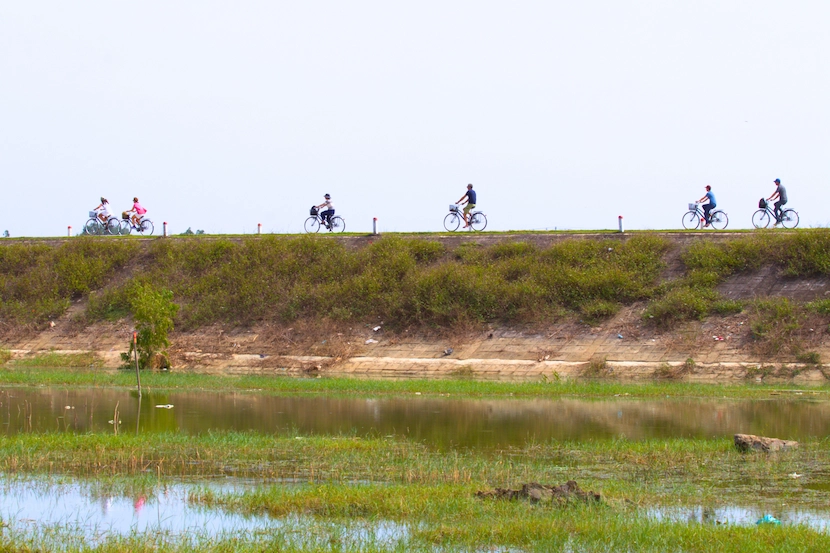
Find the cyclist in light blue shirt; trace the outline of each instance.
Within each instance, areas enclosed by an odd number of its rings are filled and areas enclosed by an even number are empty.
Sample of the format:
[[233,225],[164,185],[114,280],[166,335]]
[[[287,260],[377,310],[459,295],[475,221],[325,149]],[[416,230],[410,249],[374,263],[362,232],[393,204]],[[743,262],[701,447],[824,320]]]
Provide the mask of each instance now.
[[708,202],[702,206],[704,214],[705,219],[705,223],[704,227],[710,226],[711,220],[710,212],[717,206],[715,197],[711,190],[711,186],[707,185],[706,188],[706,194],[697,202],[701,204],[704,200]]

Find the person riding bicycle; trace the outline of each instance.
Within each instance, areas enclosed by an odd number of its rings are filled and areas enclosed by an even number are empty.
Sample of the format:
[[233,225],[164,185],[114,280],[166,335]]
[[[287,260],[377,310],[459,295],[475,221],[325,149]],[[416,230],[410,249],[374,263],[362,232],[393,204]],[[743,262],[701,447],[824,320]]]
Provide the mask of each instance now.
[[776,185],[776,190],[766,201],[771,201],[775,199],[779,199],[774,204],[774,213],[776,220],[775,226],[781,223],[781,206],[785,205],[788,202],[788,198],[786,188],[781,184],[780,179],[777,178],[773,181]]
[[705,223],[704,227],[710,226],[711,222],[711,217],[710,212],[717,206],[715,197],[711,190],[711,186],[707,185],[705,188],[707,192],[702,198],[698,200],[699,204],[707,200],[707,203],[702,206],[704,214],[705,219]]
[[109,203],[107,199],[101,196],[100,200],[101,202],[94,210],[97,214],[98,219],[106,226],[109,220],[112,216]]
[[476,193],[473,189],[473,185],[468,183],[466,193],[454,204],[458,205],[462,205],[466,204],[463,211],[464,219],[465,223],[463,228],[469,227],[469,213],[476,205]]
[[323,203],[316,206],[318,209],[323,207],[327,208],[320,213],[321,221],[325,224],[326,228],[331,228],[331,219],[335,212],[335,210],[331,198],[330,194],[326,193],[324,196],[325,200]]
[[134,227],[138,227],[142,216],[146,214],[147,210],[142,206],[141,206],[137,197],[134,197],[133,202],[133,208],[125,212],[128,213],[134,213],[130,217],[131,222]]

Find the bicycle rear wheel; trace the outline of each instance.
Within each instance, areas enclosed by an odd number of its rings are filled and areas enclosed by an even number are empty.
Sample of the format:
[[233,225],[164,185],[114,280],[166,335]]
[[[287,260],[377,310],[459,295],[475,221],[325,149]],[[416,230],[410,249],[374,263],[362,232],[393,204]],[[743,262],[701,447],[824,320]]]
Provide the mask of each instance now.
[[96,235],[100,234],[103,229],[102,228],[99,221],[95,218],[91,218],[84,224],[84,231],[89,235]]
[[318,218],[314,216],[310,216],[312,217],[307,218],[304,224],[304,228],[307,233],[317,233],[320,228],[320,222]]
[[697,229],[700,225],[700,218],[697,212],[691,210],[683,215],[682,221],[683,227],[688,230]]
[[782,211],[781,218],[781,225],[785,228],[789,229],[797,227],[799,222],[799,217],[798,213],[791,209],[786,209]]
[[335,216],[331,218],[329,231],[334,232],[341,233],[345,231],[345,221],[339,216]]
[[139,234],[146,235],[151,235],[154,231],[154,226],[151,220],[143,219],[145,220],[141,220],[137,228]]
[[765,209],[759,209],[752,215],[752,222],[755,228],[766,228],[769,226],[771,218],[768,211]]
[[460,224],[461,217],[455,212],[451,212],[445,216],[444,221],[444,226],[447,231],[454,231],[458,229]]
[[482,231],[486,228],[487,224],[487,220],[486,215],[482,212],[472,212],[470,220],[470,225],[474,231]]
[[712,227],[718,230],[722,230],[726,228],[728,224],[728,217],[726,213],[719,210],[715,210],[710,213],[710,223]]
[[105,231],[106,234],[115,235],[120,235],[120,223],[118,219],[112,218],[107,221]]

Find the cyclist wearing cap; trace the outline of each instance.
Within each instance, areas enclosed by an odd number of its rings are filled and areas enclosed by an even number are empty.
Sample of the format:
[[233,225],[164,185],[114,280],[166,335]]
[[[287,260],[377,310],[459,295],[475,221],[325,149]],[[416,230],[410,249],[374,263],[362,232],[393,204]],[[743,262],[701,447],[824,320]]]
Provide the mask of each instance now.
[[107,199],[103,197],[100,198],[101,203],[93,210],[98,213],[97,216],[98,218],[104,225],[106,228],[107,223],[112,216],[110,209],[109,203]]
[[777,187],[775,192],[766,201],[771,201],[775,199],[779,199],[774,204],[774,212],[776,219],[775,227],[781,222],[781,206],[785,205],[788,201],[788,198],[786,188],[781,184],[780,180],[776,178],[774,181]]
[[717,206],[715,197],[711,190],[711,186],[707,185],[705,188],[707,192],[697,203],[701,203],[704,201],[708,201],[702,207],[704,214],[705,219],[705,223],[704,227],[710,226],[711,221],[711,217],[710,212]]
[[327,228],[331,229],[331,217],[334,215],[335,211],[331,198],[330,194],[326,193],[324,196],[325,200],[323,203],[316,206],[318,209],[323,207],[327,208],[320,213],[321,219]]
[[475,208],[476,202],[476,193],[473,189],[473,184],[467,184],[467,192],[455,203],[463,205],[466,204],[463,211],[465,223],[463,228],[467,228],[469,225],[469,214],[472,209]]

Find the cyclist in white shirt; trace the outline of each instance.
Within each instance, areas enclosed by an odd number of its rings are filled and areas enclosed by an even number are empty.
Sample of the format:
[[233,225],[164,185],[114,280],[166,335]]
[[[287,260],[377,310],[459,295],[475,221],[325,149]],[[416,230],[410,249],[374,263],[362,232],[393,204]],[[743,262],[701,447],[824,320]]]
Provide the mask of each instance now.
[[326,227],[330,229],[331,227],[331,217],[334,215],[335,211],[334,207],[330,194],[326,193],[324,196],[325,200],[323,203],[316,206],[318,209],[323,207],[327,208],[320,213],[321,218]]

